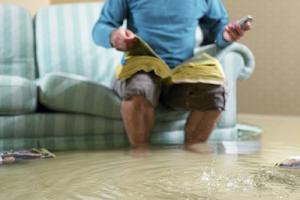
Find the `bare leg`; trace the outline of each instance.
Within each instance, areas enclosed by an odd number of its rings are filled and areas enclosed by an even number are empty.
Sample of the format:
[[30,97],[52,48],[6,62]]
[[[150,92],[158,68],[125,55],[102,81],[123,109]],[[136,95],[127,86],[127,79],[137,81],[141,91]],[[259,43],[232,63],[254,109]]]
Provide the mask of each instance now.
[[201,112],[199,111],[192,111],[188,117],[185,129],[185,143],[186,147],[188,150],[197,151],[197,144],[203,143],[206,142],[216,125],[221,113],[221,111],[217,110],[212,110],[210,111]]
[[129,139],[130,144],[134,147],[143,148],[147,148],[149,142],[151,130],[154,124],[155,115],[155,111],[153,107],[149,101],[143,96],[134,96],[127,100],[123,101],[121,105],[121,112],[127,135]]

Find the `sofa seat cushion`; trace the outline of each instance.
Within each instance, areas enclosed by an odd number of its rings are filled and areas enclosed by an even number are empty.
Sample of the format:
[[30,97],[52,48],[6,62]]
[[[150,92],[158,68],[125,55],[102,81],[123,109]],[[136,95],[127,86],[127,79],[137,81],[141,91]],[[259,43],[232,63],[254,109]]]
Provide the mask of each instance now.
[[[18,150],[27,149],[40,146],[52,150],[63,150],[96,149],[105,149],[118,148],[128,146],[128,141],[122,121],[118,119],[109,119],[91,115],[63,113],[32,113],[32,114],[9,116],[0,116],[0,151]],[[182,144],[183,136],[184,120],[179,120],[181,121],[163,122],[156,123],[151,135],[151,143],[156,144]]]
[[12,76],[0,75],[0,115],[11,115],[25,113],[31,113],[36,111],[37,105],[37,88],[35,82],[21,77],[16,76]]
[[60,72],[54,72],[46,75],[40,80],[39,85],[39,99],[40,103],[50,109],[57,111],[80,113],[95,115],[100,116],[104,116],[110,118],[120,118],[120,113],[119,109],[120,99],[110,89],[103,85],[97,82],[89,80],[85,77],[73,74],[66,73]]
[[[121,119],[120,108],[121,99],[109,88],[97,82],[92,81],[82,76],[60,72],[55,72],[45,75],[39,82],[39,100],[41,104],[54,111],[78,113],[94,115],[114,119]],[[188,113],[181,111],[171,111],[161,106],[156,111],[157,121],[168,121],[185,119]]]

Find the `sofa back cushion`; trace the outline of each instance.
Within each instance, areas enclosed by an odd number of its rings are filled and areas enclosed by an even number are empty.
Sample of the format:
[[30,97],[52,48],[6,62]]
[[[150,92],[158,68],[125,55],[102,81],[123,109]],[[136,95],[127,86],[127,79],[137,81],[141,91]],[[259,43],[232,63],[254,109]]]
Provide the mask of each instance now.
[[101,82],[102,84],[109,85],[115,70],[115,68],[120,62],[122,54],[112,49],[105,49],[94,44],[91,34],[93,27],[99,16],[103,3],[81,3],[79,4],[70,4],[49,6],[42,9],[37,13],[36,20],[36,31],[37,53],[37,57],[39,72],[39,76],[43,76],[50,72],[65,72],[84,76],[94,81]]
[[34,45],[33,28],[32,19],[29,13],[23,8],[15,5],[7,4],[0,4],[0,75],[9,75],[20,76],[29,79],[34,79],[35,77]]

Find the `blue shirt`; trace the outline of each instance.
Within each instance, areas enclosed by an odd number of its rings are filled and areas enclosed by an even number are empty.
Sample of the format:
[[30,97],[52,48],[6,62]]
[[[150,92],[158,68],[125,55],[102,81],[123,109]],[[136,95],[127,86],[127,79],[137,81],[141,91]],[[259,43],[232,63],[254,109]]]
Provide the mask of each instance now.
[[101,14],[93,29],[93,38],[96,44],[100,45],[107,48],[111,48],[110,38],[111,32],[122,25],[125,19],[127,20],[127,28],[145,40],[164,61],[172,68],[193,56],[193,52],[195,45],[195,32],[198,25],[200,25],[206,39],[210,42],[216,42],[216,45],[221,48],[226,46],[230,43],[225,41],[223,37],[224,28],[228,22],[228,16],[221,0],[107,0],[102,9]]

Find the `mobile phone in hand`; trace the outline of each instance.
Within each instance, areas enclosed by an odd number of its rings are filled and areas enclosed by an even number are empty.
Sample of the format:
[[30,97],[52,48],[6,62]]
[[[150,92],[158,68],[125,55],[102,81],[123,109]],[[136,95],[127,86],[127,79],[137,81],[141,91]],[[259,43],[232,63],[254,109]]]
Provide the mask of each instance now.
[[250,15],[248,15],[244,17],[239,20],[238,21],[239,26],[243,29],[245,29],[245,27],[247,23],[248,22],[252,22],[253,21],[253,17]]

